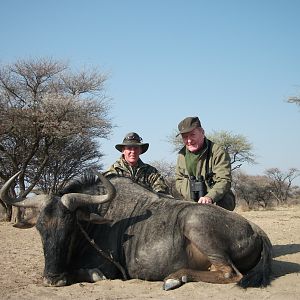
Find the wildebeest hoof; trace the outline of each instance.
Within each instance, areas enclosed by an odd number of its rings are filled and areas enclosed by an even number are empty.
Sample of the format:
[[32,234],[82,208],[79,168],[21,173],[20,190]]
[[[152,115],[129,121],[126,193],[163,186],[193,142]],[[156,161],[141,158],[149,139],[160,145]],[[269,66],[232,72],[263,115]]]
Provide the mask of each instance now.
[[102,272],[98,269],[92,269],[90,270],[89,270],[91,282],[96,282],[101,280],[105,280],[106,278]]
[[170,290],[180,287],[182,284],[182,282],[178,279],[167,279],[164,281],[163,288],[163,289],[167,291]]
[[91,282],[95,282],[106,279],[105,275],[97,268],[93,268],[93,269],[82,270],[82,272],[86,271],[87,272],[86,277],[87,275],[86,281]]
[[187,283],[188,281],[188,279],[186,275],[183,275],[181,278],[182,283]]
[[43,280],[43,284],[44,286],[55,287],[59,287],[66,286],[67,284],[67,280],[65,278],[57,280],[51,280],[47,278],[44,277]]
[[91,269],[78,269],[75,278],[76,283],[77,282],[95,282],[106,279],[105,275],[97,268],[93,268]]

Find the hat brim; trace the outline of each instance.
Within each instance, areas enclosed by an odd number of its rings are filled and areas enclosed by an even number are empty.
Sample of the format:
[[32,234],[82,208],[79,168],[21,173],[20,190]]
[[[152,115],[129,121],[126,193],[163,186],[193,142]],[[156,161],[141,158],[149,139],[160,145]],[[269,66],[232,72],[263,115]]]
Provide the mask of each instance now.
[[121,143],[123,144],[119,144],[115,145],[115,148],[120,152],[124,151],[123,150],[123,147],[126,146],[141,147],[142,151],[141,150],[141,154],[145,153],[148,149],[149,147],[149,143],[129,143],[131,144],[125,143]]

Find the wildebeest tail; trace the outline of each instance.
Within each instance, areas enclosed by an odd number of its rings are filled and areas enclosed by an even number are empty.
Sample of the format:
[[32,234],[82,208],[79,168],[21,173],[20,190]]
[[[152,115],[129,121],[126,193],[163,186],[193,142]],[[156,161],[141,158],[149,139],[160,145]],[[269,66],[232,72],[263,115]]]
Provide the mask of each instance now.
[[258,232],[261,237],[263,246],[262,248],[260,260],[256,266],[243,276],[243,277],[238,283],[239,286],[243,288],[252,287],[265,287],[270,284],[271,271],[272,259],[272,245],[268,237],[265,232],[256,225],[252,223],[251,224],[254,230]]

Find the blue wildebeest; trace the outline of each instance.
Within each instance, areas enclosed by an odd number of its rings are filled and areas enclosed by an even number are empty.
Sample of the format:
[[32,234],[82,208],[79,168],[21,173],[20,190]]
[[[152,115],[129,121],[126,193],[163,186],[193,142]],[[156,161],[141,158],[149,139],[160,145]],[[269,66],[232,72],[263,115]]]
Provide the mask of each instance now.
[[243,288],[265,286],[270,283],[270,278],[272,255],[272,246],[266,234],[256,225],[237,214],[213,205],[203,205],[174,199],[170,197],[154,193],[127,178],[121,177],[106,178],[101,175],[85,175],[78,181],[71,184],[58,196],[41,195],[25,199],[10,199],[8,191],[18,174],[15,174],[2,188],[0,194],[1,199],[15,206],[32,207],[41,207],[36,226],[41,236],[45,258],[44,281],[46,285],[61,286],[82,281],[94,282],[105,278],[112,279],[121,278],[126,279],[135,278],[158,281],[163,280],[163,288],[167,290],[174,289],[189,281],[201,281],[211,283],[236,283]]

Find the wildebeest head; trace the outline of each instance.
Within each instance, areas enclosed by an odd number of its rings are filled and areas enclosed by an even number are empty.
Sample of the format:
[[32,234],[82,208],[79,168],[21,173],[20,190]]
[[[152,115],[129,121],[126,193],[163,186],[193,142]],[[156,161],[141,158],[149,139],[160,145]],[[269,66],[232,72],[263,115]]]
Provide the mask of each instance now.
[[36,227],[40,234],[43,246],[45,262],[44,273],[44,284],[49,285],[62,286],[68,284],[69,279],[66,271],[70,268],[70,260],[74,243],[77,243],[78,229],[77,220],[83,220],[98,224],[110,222],[110,220],[106,220],[96,213],[98,205],[108,202],[114,198],[116,192],[114,186],[101,174],[97,174],[105,189],[106,194],[100,196],[97,190],[99,185],[95,184],[97,180],[93,180],[90,185],[76,184],[77,188],[69,188],[62,196],[48,195],[37,195],[33,197],[24,199],[12,199],[9,195],[9,190],[12,184],[20,172],[10,178],[3,186],[0,191],[0,198],[7,203],[15,206],[27,208],[38,208],[40,212],[37,220]]

